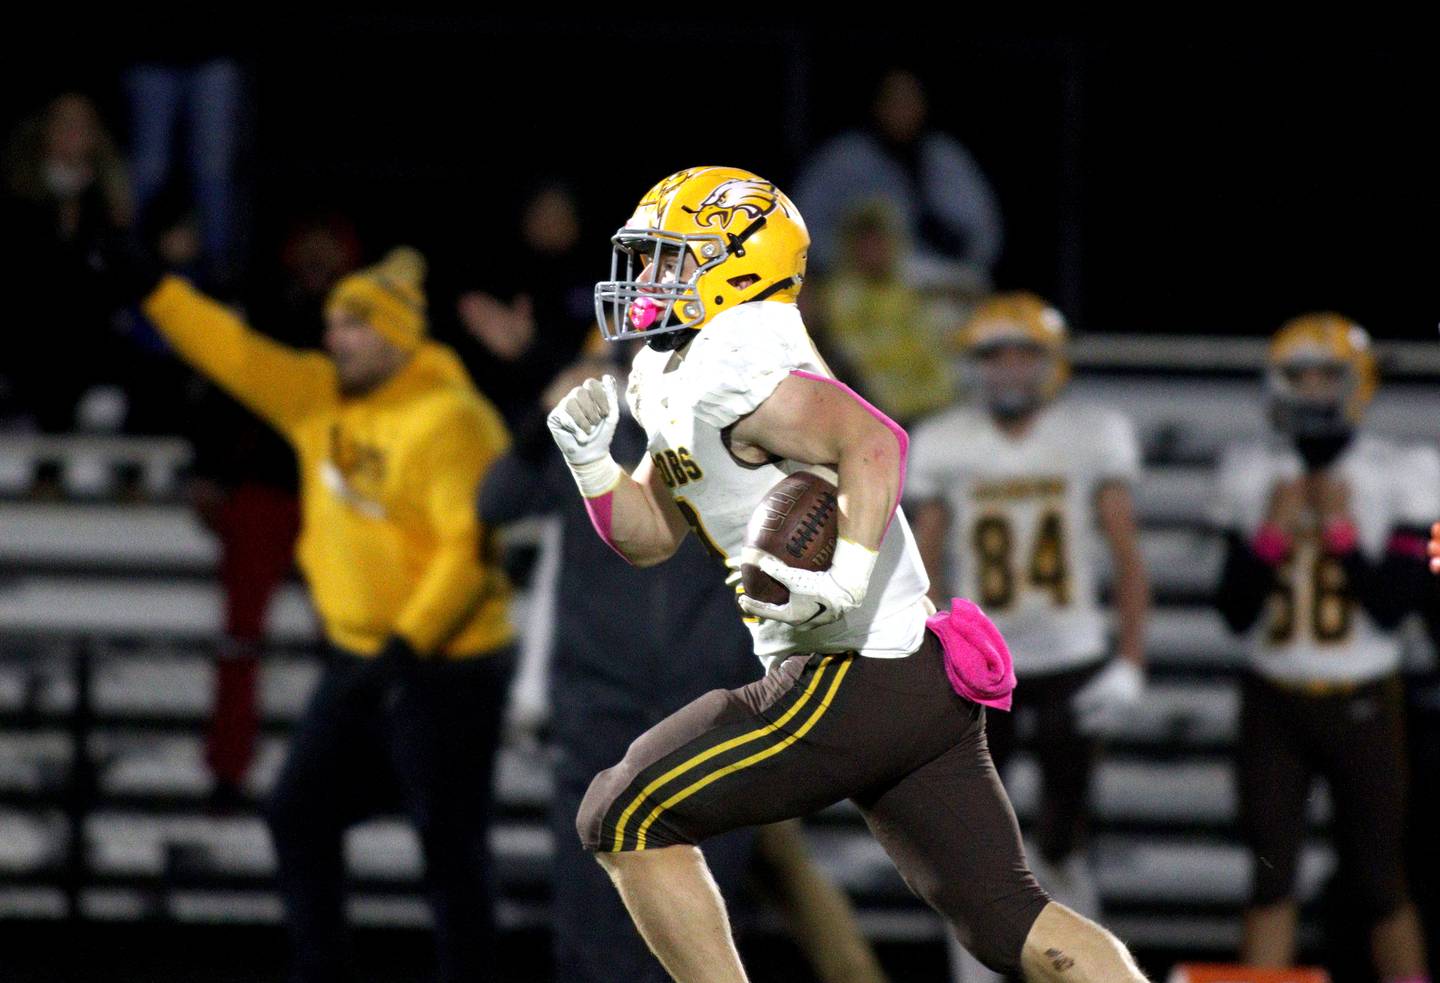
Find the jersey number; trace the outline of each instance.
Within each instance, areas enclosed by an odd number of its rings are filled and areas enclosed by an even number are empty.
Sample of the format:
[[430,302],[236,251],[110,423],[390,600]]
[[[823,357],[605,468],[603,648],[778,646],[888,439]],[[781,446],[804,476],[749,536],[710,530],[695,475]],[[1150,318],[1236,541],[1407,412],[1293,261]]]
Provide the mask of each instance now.
[[1343,566],[1334,556],[1316,555],[1308,563],[1304,561],[1288,564],[1279,571],[1277,587],[1271,596],[1272,616],[1267,638],[1271,644],[1285,644],[1294,640],[1297,632],[1297,611],[1308,607],[1308,631],[1315,642],[1334,643],[1347,639],[1351,629],[1352,596]]
[[[1003,609],[1015,601],[1017,576],[1015,570],[1013,528],[1004,516],[988,515],[977,520],[973,530],[973,547],[977,558],[978,582],[981,603],[986,607]],[[1070,602],[1071,588],[1066,556],[1064,521],[1059,511],[1050,510],[1042,514],[1024,578],[1029,587],[1049,592],[1056,606],[1064,606]]]
[[666,486],[672,489],[703,478],[703,472],[693,459],[688,448],[682,447],[676,449],[669,449],[652,454],[652,459]]

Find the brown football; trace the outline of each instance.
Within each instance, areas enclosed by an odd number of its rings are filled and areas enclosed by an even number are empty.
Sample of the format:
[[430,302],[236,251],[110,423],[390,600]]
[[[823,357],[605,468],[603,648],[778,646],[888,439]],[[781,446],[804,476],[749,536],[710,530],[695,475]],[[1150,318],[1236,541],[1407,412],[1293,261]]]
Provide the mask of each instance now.
[[[800,471],[787,477],[773,487],[753,513],[747,528],[745,545],[767,553],[796,568],[817,571],[828,569],[832,561],[838,533],[838,503],[835,485],[814,472]],[[754,564],[741,565],[741,582],[746,594],[765,603],[784,604],[789,600],[789,590]]]

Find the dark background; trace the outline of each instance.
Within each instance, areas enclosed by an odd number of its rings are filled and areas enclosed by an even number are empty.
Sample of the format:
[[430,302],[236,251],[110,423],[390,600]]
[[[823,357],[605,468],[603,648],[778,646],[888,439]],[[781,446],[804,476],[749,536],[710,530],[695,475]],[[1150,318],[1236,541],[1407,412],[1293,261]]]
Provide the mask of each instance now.
[[756,170],[785,186],[809,147],[864,118],[875,79],[892,65],[913,68],[929,83],[933,120],[966,143],[998,189],[1008,232],[997,285],[1032,288],[1055,298],[1081,331],[1269,334],[1282,319],[1306,309],[1339,308],[1384,338],[1430,339],[1440,316],[1434,289],[1440,157],[1431,135],[1440,110],[1433,53],[1418,27],[1301,38],[1155,31],[1131,41],[1080,33],[971,30],[913,21],[900,28],[829,29],[815,20],[778,22],[750,9],[726,8],[707,19],[655,26],[640,16],[562,20],[421,15],[246,16],[218,11],[163,19],[33,16],[10,35],[0,74],[0,112],[7,127],[61,88],[78,87],[99,99],[115,132],[126,132],[117,80],[122,66],[148,53],[184,51],[239,52],[250,70],[253,133],[246,161],[255,208],[250,250],[262,269],[287,221],[298,214],[335,209],[354,217],[371,256],[400,240],[414,243],[431,255],[436,287],[485,284],[488,270],[502,267],[519,200],[539,179],[564,178],[579,191],[599,279],[608,263],[607,236],[655,179],[687,165],[722,162]]

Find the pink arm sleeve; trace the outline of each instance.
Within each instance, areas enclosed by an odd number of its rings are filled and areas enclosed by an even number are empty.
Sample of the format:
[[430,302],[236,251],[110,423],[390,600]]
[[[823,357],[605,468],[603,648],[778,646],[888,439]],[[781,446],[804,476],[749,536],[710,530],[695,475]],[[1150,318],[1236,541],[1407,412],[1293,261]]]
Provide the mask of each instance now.
[[583,498],[586,510],[596,531],[602,540],[618,555],[628,563],[632,562],[614,542],[612,528],[613,504],[613,491],[593,498],[587,497]]

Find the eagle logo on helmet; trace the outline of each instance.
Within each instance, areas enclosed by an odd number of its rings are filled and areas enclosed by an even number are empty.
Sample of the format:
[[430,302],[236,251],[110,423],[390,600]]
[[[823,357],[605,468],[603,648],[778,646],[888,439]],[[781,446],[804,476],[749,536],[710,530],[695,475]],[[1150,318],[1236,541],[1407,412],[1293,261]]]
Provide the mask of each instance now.
[[752,221],[767,215],[778,206],[784,208],[775,185],[764,180],[736,178],[722,182],[695,208],[681,205],[684,211],[695,216],[696,225],[702,228],[728,229],[738,213],[745,213]]

